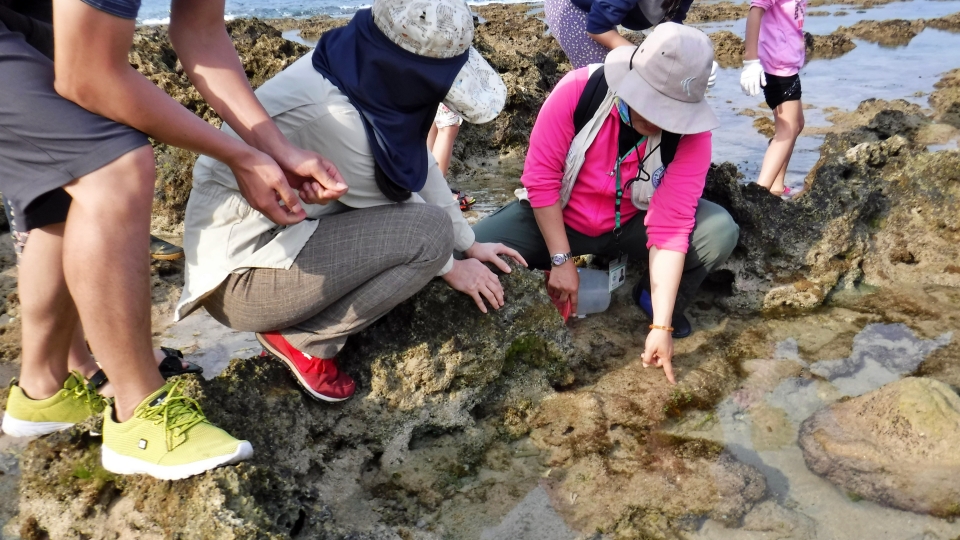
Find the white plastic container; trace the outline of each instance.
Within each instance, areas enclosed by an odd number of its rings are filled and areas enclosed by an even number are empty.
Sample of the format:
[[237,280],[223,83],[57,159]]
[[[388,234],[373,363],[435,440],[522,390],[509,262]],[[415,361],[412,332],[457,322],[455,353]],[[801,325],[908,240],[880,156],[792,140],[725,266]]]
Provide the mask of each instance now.
[[578,318],[590,314],[603,312],[609,307],[611,296],[609,290],[609,282],[608,273],[601,270],[586,268],[578,268],[579,276],[578,302],[577,313]]

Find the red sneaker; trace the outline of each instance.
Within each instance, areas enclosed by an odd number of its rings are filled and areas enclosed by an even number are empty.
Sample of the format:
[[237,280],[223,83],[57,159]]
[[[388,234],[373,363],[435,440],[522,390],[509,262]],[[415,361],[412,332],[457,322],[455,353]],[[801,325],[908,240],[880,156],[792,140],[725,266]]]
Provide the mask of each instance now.
[[336,402],[346,400],[354,394],[355,388],[355,382],[350,376],[338,369],[335,359],[325,359],[314,357],[296,349],[284,338],[277,331],[256,333],[256,337],[266,350],[284,362],[295,376],[302,388],[312,397],[320,401]]

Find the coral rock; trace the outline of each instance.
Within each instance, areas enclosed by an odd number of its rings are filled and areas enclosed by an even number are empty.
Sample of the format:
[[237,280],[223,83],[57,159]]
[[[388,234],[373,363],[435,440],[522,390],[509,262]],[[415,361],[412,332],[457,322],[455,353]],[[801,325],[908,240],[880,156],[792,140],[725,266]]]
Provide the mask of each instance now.
[[807,465],[811,470],[850,492],[869,500],[895,508],[945,517],[960,515],[960,457],[956,450],[960,445],[960,397],[948,386],[936,380],[920,378],[906,378],[865,395],[838,403],[815,414],[801,425],[799,440]]

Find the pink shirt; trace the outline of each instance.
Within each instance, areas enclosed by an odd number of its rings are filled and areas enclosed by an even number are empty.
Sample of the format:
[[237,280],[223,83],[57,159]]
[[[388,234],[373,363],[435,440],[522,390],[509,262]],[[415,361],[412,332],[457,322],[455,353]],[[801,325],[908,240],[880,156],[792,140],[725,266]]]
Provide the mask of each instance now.
[[[644,220],[648,237],[647,246],[686,253],[690,236],[695,224],[695,214],[710,164],[712,145],[710,132],[682,136],[674,159],[666,169],[659,186],[654,193]],[[527,191],[533,208],[551,206],[559,201],[565,159],[574,136],[573,113],[589,77],[589,68],[585,67],[569,73],[558,83],[541,108],[531,134],[529,147],[521,180]],[[612,232],[615,222],[616,179],[611,173],[618,157],[619,115],[613,108],[593,143],[585,154],[585,160],[563,213],[564,223],[578,232],[593,237]],[[623,182],[636,177],[645,142],[621,164],[621,175]],[[627,187],[621,203],[621,224],[625,224],[640,211],[630,201],[631,190]]]
[[763,8],[765,12],[761,20],[758,47],[758,56],[765,72],[779,76],[791,76],[797,74],[805,60],[805,42],[803,32],[803,26],[806,4],[806,0],[751,0],[751,6]]

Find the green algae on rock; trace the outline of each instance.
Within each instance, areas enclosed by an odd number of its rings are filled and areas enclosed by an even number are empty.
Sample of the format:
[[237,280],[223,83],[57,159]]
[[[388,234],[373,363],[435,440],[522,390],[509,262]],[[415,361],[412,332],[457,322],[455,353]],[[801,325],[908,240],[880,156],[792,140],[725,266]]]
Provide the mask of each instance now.
[[[463,478],[491,446],[511,435],[497,428],[508,409],[528,408],[553,391],[552,385],[572,383],[571,366],[580,361],[564,325],[546,295],[541,274],[518,267],[501,277],[509,302],[501,309],[484,316],[469,298],[436,281],[351,340],[340,356],[342,366],[359,382],[358,394],[343,404],[319,404],[306,398],[280,363],[268,358],[236,359],[226,371],[209,382],[190,377],[185,392],[199,400],[212,421],[253,444],[256,453],[251,461],[171,484],[144,477],[115,477],[99,467],[99,439],[80,429],[37,440],[25,451],[21,484],[20,523],[31,523],[56,538],[75,536],[100,537],[136,532],[139,537],[225,538],[302,537],[340,538],[352,533],[390,539],[457,492]],[[377,501],[386,501],[398,511],[377,513]]]

